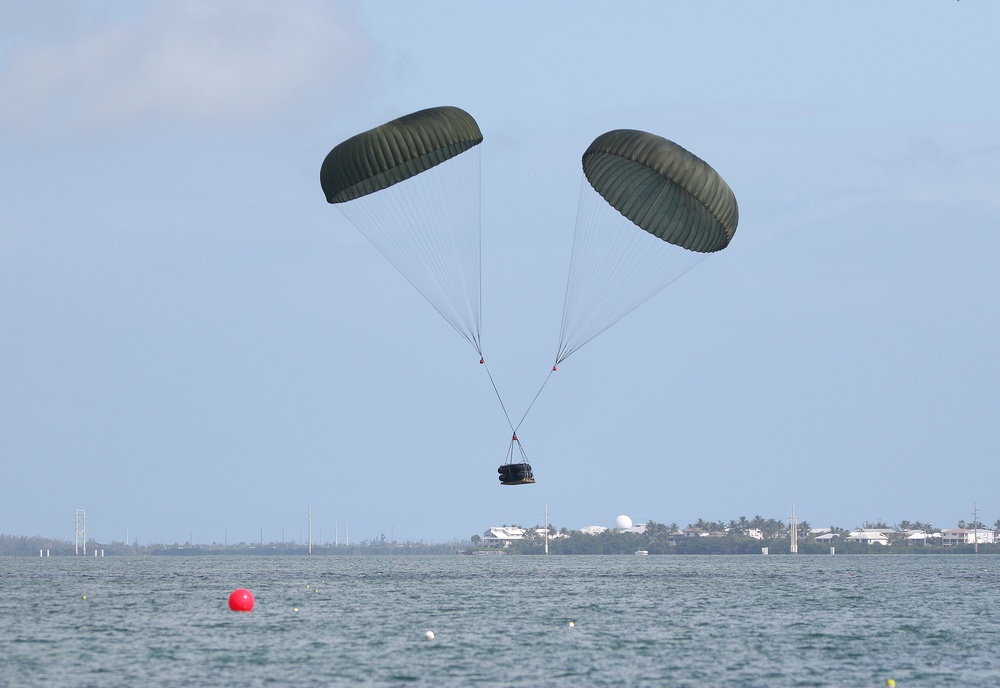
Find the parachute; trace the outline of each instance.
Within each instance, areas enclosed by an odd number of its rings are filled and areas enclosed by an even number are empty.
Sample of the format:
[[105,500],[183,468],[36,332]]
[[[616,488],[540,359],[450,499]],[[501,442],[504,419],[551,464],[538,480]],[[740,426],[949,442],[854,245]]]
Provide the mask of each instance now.
[[[478,146],[484,138],[474,118],[460,108],[444,106],[414,112],[347,139],[329,151],[321,167],[320,182],[328,203],[338,205],[345,215],[452,326],[475,347],[503,408],[503,402],[483,357],[481,329],[481,176]],[[501,485],[518,485],[535,483],[521,444],[514,434],[505,464],[499,469]],[[520,451],[520,463],[515,460],[513,447]]]
[[328,203],[337,204],[346,216],[448,322],[481,353],[481,270],[480,163],[477,145],[484,139],[476,121],[465,110],[446,106],[417,111],[347,139],[329,151],[321,167],[320,182]]
[[[738,207],[731,189],[709,165],[680,146],[661,137],[636,130],[616,130],[598,136],[582,156],[584,170],[557,353],[552,372],[563,360],[693,267],[708,254],[728,247],[738,223]],[[332,148],[322,164],[320,179],[324,193],[420,293],[479,353],[483,365],[481,328],[481,177],[478,147],[484,138],[474,118],[457,107],[438,107],[412,113],[355,136]],[[497,470],[502,485],[533,484],[535,478],[516,433],[545,386],[545,381],[519,422],[513,424],[487,366],[491,382],[513,432],[505,463]]]
[[738,207],[734,194],[719,174],[701,159],[672,141],[646,132],[625,129],[611,131],[597,137],[582,156],[583,176],[556,365],[699,263],[707,254],[725,249],[733,237],[738,221]]
[[554,364],[519,422],[513,425],[515,435],[554,372],[567,357],[698,264],[708,254],[722,250],[731,242],[738,222],[738,207],[734,194],[724,180],[707,163],[675,143],[654,134],[622,128],[598,136],[582,155],[583,176],[557,352]]

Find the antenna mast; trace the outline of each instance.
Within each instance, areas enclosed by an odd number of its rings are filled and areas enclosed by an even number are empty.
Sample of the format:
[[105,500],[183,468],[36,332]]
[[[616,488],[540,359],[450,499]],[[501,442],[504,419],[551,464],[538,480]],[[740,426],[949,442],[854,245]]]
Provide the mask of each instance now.
[[790,554],[796,554],[798,550],[798,543],[797,522],[794,503],[793,503],[790,519]]
[[75,516],[75,556],[79,556],[80,544],[81,538],[83,543],[84,549],[83,556],[86,557],[86,549],[87,545],[86,534],[86,520],[85,509],[76,509]]

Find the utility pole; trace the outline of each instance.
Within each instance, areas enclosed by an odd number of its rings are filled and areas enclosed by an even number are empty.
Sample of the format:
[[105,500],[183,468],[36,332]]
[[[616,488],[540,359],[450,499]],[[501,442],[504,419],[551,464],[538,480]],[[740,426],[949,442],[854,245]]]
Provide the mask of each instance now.
[[548,515],[547,502],[545,505],[545,514],[544,521],[545,525],[544,540],[544,547],[545,555],[549,555],[549,549],[548,545],[549,541],[548,520]]
[[977,505],[974,501],[974,509],[973,514],[974,520],[973,524],[974,526],[974,553],[978,555],[978,514]]

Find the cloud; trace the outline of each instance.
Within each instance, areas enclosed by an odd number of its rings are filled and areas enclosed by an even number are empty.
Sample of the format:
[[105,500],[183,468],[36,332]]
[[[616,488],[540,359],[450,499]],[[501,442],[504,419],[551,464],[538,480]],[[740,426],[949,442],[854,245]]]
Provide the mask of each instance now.
[[6,13],[3,42],[7,47],[0,57],[0,91],[4,105],[0,110],[0,126],[15,134],[53,138],[84,135],[108,135],[154,123],[158,125],[253,128],[294,112],[305,103],[325,113],[354,100],[380,62],[379,50],[343,4],[312,2],[279,3],[225,1],[208,3],[193,1],[147,3],[112,14],[106,11],[99,15],[92,5],[38,3],[36,12],[19,5],[19,11]]

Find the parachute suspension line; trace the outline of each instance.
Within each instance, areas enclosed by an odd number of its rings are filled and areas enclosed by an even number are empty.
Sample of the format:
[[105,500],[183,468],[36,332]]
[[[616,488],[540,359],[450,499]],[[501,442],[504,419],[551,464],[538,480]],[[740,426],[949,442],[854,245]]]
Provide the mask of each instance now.
[[478,302],[476,308],[476,348],[482,359],[482,292],[482,236],[481,213],[481,199],[482,191],[481,170],[480,151],[478,147],[473,151],[476,159],[474,167],[475,200],[473,210],[469,212],[475,216],[475,228],[476,232],[474,249],[476,262],[475,267],[475,276],[477,280],[477,292]]
[[600,196],[584,177],[582,182],[558,348],[555,362],[556,366],[585,344],[603,332],[698,264],[709,254],[688,250],[672,245],[637,227]]
[[[499,469],[501,484],[527,484],[535,482],[531,472],[531,468],[524,450],[517,436],[517,431],[513,424],[491,373],[483,358],[479,361],[485,368],[489,378],[508,423],[512,431],[512,439],[507,451],[505,462]],[[514,464],[514,448],[516,444],[520,457],[520,467],[516,470],[510,469],[510,464]]]
[[553,366],[544,380],[541,386],[537,392],[526,410],[516,426],[513,427],[515,434],[525,419],[547,383],[552,375],[552,373],[556,371],[556,366]]
[[528,463],[526,454],[515,433],[512,437],[511,442],[507,451],[506,460],[507,464],[515,463],[514,448],[517,447],[520,455],[520,459],[519,463],[527,464]]
[[508,424],[511,428],[512,432],[516,433],[516,430],[512,422],[509,414],[504,404],[495,382],[490,371],[483,358],[481,358],[480,362],[485,368],[492,386],[495,392],[504,414],[507,420]]
[[337,205],[345,215],[446,320],[481,353],[481,169],[479,148],[475,147],[424,172],[377,192]]
[[559,344],[553,367],[557,366],[569,356],[573,351],[567,343],[568,322],[575,307],[575,302],[571,300],[572,290],[575,277],[583,269],[577,265],[582,259],[580,246],[583,240],[583,233],[580,228],[583,224],[582,219],[585,215],[584,200],[590,186],[585,176],[581,176],[581,186],[578,204],[576,224],[572,247],[570,265],[564,297],[564,306],[559,337]]

